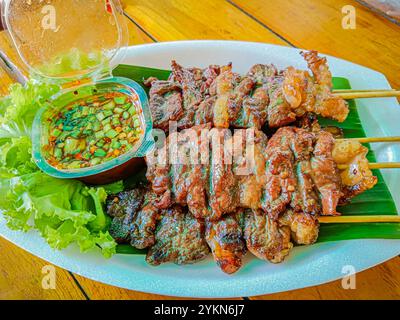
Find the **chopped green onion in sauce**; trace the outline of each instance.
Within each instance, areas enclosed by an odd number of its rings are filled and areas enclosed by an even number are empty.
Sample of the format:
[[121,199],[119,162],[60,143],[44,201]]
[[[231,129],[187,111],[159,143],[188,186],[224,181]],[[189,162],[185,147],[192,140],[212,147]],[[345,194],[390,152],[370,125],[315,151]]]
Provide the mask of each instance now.
[[143,130],[140,117],[139,99],[137,95],[131,96],[116,92],[94,96],[71,103],[47,119],[49,125],[48,142],[44,147],[47,155],[47,161],[53,166],[59,169],[77,169],[95,166],[120,156],[130,151],[141,138],[143,134]]

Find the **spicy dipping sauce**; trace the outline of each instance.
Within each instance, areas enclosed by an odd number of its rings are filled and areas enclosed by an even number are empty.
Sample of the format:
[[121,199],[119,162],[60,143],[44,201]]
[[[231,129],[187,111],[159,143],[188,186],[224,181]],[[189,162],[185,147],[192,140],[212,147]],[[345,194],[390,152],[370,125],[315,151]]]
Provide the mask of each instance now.
[[119,92],[113,92],[93,96],[73,102],[47,118],[48,128],[48,143],[43,147],[49,164],[58,169],[75,169],[95,166],[113,159],[131,150],[143,135],[143,128],[138,112],[141,112],[138,95],[129,96]]

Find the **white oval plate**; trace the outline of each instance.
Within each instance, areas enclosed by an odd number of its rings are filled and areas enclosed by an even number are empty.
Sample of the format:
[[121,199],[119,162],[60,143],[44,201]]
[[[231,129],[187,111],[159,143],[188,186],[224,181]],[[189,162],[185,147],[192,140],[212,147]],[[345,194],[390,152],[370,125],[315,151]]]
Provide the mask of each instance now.
[[[276,265],[256,259],[248,254],[243,268],[236,274],[229,276],[222,273],[210,258],[198,264],[180,267],[169,263],[159,267],[152,267],[146,264],[143,256],[125,255],[117,255],[109,260],[103,259],[100,253],[81,254],[77,248],[70,248],[61,252],[53,251],[35,232],[23,233],[10,231],[5,225],[4,219],[0,217],[0,235],[37,256],[61,267],[88,278],[105,283],[129,289],[152,293],[185,297],[227,297],[250,296],[279,292],[321,284],[341,278],[344,265],[351,265],[358,272],[384,262],[400,253],[400,240],[358,240],[319,244],[311,246],[295,248],[284,263]],[[124,63],[160,68],[169,68],[172,58],[186,66],[203,66],[232,62],[235,70],[244,74],[254,63],[273,63],[282,68],[289,65],[302,68],[306,66],[297,49],[256,43],[212,41],[186,41],[138,46],[127,49]],[[368,99],[358,101],[361,117],[368,136],[400,136],[400,127],[398,123],[400,116],[400,109],[396,99]],[[355,89],[391,88],[383,75],[367,68],[328,56],[330,66],[334,75],[347,77]],[[400,209],[400,194],[399,190],[400,170],[387,170],[382,173]],[[400,151],[399,146],[380,144],[376,150],[379,161],[400,161]]]

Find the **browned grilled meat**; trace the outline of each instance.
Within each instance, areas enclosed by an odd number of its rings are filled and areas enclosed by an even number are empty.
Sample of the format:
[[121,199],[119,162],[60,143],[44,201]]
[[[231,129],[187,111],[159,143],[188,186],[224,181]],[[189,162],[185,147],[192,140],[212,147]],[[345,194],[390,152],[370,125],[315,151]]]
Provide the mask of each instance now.
[[292,109],[290,105],[286,99],[283,90],[283,86],[285,79],[284,74],[279,74],[269,80],[269,84],[268,89],[270,98],[270,102],[268,106],[268,123],[269,127],[274,128],[278,128],[293,123],[296,119],[296,113]]
[[281,129],[269,141],[265,152],[267,164],[266,173],[266,184],[261,205],[261,207],[272,219],[276,219],[286,208],[292,199],[292,195],[295,190],[297,185],[295,171],[295,159],[290,146],[294,138],[294,132],[291,130]]
[[326,58],[319,57],[317,51],[301,52],[307,62],[309,67],[313,74],[314,79],[308,78],[307,99],[303,102],[306,106],[306,110],[316,113],[316,114],[342,122],[346,119],[349,113],[349,109],[346,101],[333,95],[331,91],[332,89],[332,75],[329,69]]
[[130,242],[132,246],[136,248],[141,249],[147,248],[151,246],[155,243],[155,235],[154,235],[157,223],[159,219],[160,214],[160,210],[157,206],[158,200],[156,195],[153,192],[149,191],[145,195],[143,204],[140,210],[138,210],[131,223],[130,234]]
[[[357,142],[343,140],[335,141],[331,133],[322,130],[311,123],[312,130],[293,127],[280,128],[268,142],[265,134],[255,129],[237,130],[232,137],[229,130],[213,129],[204,133],[201,129],[211,129],[208,125],[170,134],[167,143],[173,143],[178,151],[179,163],[168,160],[167,146],[156,151],[154,155],[149,155],[147,177],[153,185],[147,189],[143,188],[113,196],[107,201],[107,209],[114,218],[110,232],[117,241],[130,243],[137,248],[150,248],[147,258],[148,262],[155,265],[166,262],[181,264],[190,263],[203,259],[209,251],[208,244],[219,267],[228,274],[236,272],[241,266],[246,247],[258,258],[276,263],[280,262],[288,255],[293,243],[307,245],[317,242],[319,228],[318,215],[334,215],[338,204],[359,193],[373,187],[377,180],[369,169],[366,157],[368,150]],[[345,169],[338,169],[337,164],[349,166]],[[162,163],[151,162],[158,156]]]
[[113,219],[109,231],[113,238],[120,243],[126,243],[130,242],[135,248],[142,249],[146,248],[154,244],[154,234],[157,222],[159,218],[160,206],[160,202],[162,198],[158,196],[152,191],[147,188],[138,188],[130,191],[125,191],[114,196],[110,196],[107,202],[107,212]]
[[192,127],[197,123],[202,124],[208,123],[209,118],[212,118],[213,110],[202,102],[210,101],[210,87],[220,73],[220,66],[210,66],[206,69],[194,68],[185,68],[173,61],[172,64],[172,73],[168,81],[160,81],[154,78],[151,78],[145,81],[146,85],[151,86],[150,93],[150,109],[153,117],[154,127],[168,132],[169,128],[169,121],[176,121],[180,129]]
[[308,214],[317,215],[320,213],[320,205],[317,193],[314,187],[314,183],[312,179],[312,170],[310,162],[313,150],[313,146],[315,135],[307,131],[295,128],[287,129],[288,128],[283,128],[278,131],[294,130],[294,138],[291,143],[291,148],[295,158],[295,163],[297,182],[297,186],[292,196],[291,207],[297,212],[303,212]]
[[307,214],[300,212],[295,213],[291,210],[287,210],[280,218],[279,221],[280,225],[289,227],[291,232],[292,239],[296,244],[303,245],[309,245],[314,243],[317,241],[319,232],[319,225],[317,217]]
[[219,128],[229,128],[230,123],[229,106],[231,95],[235,87],[240,81],[240,76],[232,72],[232,66],[227,66],[221,70],[221,74],[215,79],[215,83],[213,85],[213,89],[217,98],[213,107],[213,123],[214,127]]
[[335,141],[330,133],[323,131],[318,133],[311,162],[313,180],[320,194],[322,205],[322,215],[337,215],[336,208],[343,195],[342,190],[342,184],[337,165],[333,158],[332,154],[335,143]]
[[267,107],[270,102],[270,99],[268,93],[268,88],[264,85],[253,90],[252,95],[247,97],[243,98],[243,102],[241,110],[239,116],[236,120],[231,120],[232,125],[236,128],[261,128],[267,123],[268,119],[268,112]]
[[346,165],[347,169],[340,170],[340,176],[343,187],[343,192],[344,194],[340,202],[345,203],[355,196],[372,188],[377,184],[378,180],[369,167],[369,163],[367,159],[368,148],[364,146],[357,141],[345,140],[336,141],[333,151],[333,157],[335,162],[340,165]]
[[155,235],[155,244],[149,250],[146,259],[147,262],[153,265],[158,265],[167,262],[173,262],[177,264],[187,264],[196,262],[205,258],[209,254],[209,249],[204,238],[204,223],[194,218],[190,213],[186,213],[182,207],[174,206],[161,212],[161,219],[158,224]]
[[154,126],[168,133],[170,121],[177,121],[182,118],[184,114],[182,94],[180,85],[173,81],[159,81],[154,78],[150,78],[146,83],[151,86],[150,93],[150,110],[152,115]]
[[127,214],[135,213],[141,206],[143,202],[144,192],[145,188],[139,188],[128,191],[124,191],[119,193],[119,194],[108,197],[106,205],[107,209],[107,213],[112,217],[121,217]]
[[144,188],[139,188],[130,191],[126,191],[122,192],[117,195],[110,196],[107,200],[107,212],[113,219],[109,231],[112,237],[119,243],[124,243],[129,242],[130,238],[130,234],[132,226],[132,222],[136,213],[141,207],[143,202],[144,194]]
[[257,64],[253,66],[252,66],[247,75],[248,76],[254,80],[258,86],[262,86],[265,85],[269,88],[269,83],[272,79],[278,75],[278,71],[276,67],[273,65]]
[[247,210],[245,214],[244,225],[244,238],[245,238],[248,250],[260,259],[269,261],[275,263],[281,263],[289,253],[293,245],[290,241],[290,229],[286,226],[280,226],[278,222],[273,220],[263,213],[263,212],[251,210]]
[[238,182],[239,202],[239,206],[243,208],[250,208],[258,211],[264,188],[266,184],[266,177],[265,172],[266,168],[265,151],[267,144],[267,137],[263,132],[254,130],[237,130],[234,135],[234,140],[233,144],[234,148],[234,173]]
[[221,67],[211,66],[206,69],[192,68],[185,68],[172,61],[172,74],[169,81],[158,81],[153,78],[145,82],[153,87],[150,92],[150,104],[154,119],[154,127],[166,130],[167,120],[178,121],[178,130],[206,123],[212,123],[215,128],[247,128],[252,127],[260,129],[267,123],[270,128],[278,128],[293,123],[299,118],[310,112],[337,120],[341,122],[345,120],[349,112],[347,103],[342,99],[332,95],[332,76],[329,70],[326,59],[318,56],[316,51],[302,53],[314,77],[307,71],[298,70],[293,67],[289,67],[280,72],[272,65],[254,65],[244,77],[233,72],[231,65]]
[[225,148],[230,138],[226,134],[230,131],[213,129],[211,132],[211,148],[212,152],[210,164],[210,177],[209,204],[212,211],[211,220],[217,220],[225,213],[235,212],[238,202],[238,192],[237,181],[233,172],[233,168],[231,163],[227,163],[226,157],[230,156],[225,153],[230,150]]
[[242,265],[242,259],[246,252],[246,247],[243,238],[243,233],[241,223],[242,213],[230,215],[222,217],[218,222],[208,222],[206,225],[206,238],[207,242],[210,247],[214,257],[214,259],[223,272],[230,274],[235,273]]
[[[279,128],[267,144],[267,137],[261,132],[253,129],[237,130],[231,138],[228,130],[213,129],[205,134],[211,141],[201,139],[200,145],[211,146],[211,150],[200,150],[198,140],[181,139],[187,135],[186,130],[173,134],[184,161],[174,164],[157,166],[149,163],[148,179],[153,185],[154,192],[163,197],[165,203],[188,206],[190,212],[197,218],[205,218],[215,221],[225,214],[232,213],[238,208],[246,208],[254,210],[263,210],[271,219],[276,220],[288,209],[316,216],[320,214],[329,215],[337,215],[336,208],[345,191],[346,195],[355,194],[357,189],[364,190],[370,188],[371,183],[367,181],[369,176],[373,179],[372,173],[360,170],[359,181],[352,179],[353,183],[342,184],[341,174],[337,168],[337,161],[333,158],[334,140],[330,132],[320,131],[312,132],[301,128],[291,127]],[[198,159],[205,155],[200,163],[185,162],[189,154]],[[191,131],[195,138],[203,135],[198,127]],[[366,161],[365,152],[359,156]],[[250,153],[250,165],[247,157]]]

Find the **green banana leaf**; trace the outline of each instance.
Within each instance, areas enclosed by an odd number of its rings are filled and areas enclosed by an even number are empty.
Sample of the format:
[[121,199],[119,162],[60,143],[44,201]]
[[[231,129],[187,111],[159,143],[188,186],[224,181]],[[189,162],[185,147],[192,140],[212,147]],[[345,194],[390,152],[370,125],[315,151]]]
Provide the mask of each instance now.
[[[322,224],[320,230],[319,242],[355,239],[377,238],[384,239],[400,239],[400,224],[396,223],[364,223],[352,224]],[[397,210],[391,195],[379,170],[375,170],[374,173],[378,178],[378,184],[372,189],[354,198],[351,203],[338,209],[344,215],[398,215]],[[151,77],[155,77],[161,80],[167,80],[171,71],[138,66],[124,65],[120,65],[113,72],[114,76],[127,77],[139,83],[148,92],[148,88],[144,86],[143,80]],[[349,101],[350,113],[345,122],[341,123],[325,119],[320,119],[320,123],[324,126],[329,125],[336,126],[342,128],[346,138],[358,137],[365,137],[365,133],[357,111],[356,105],[354,101]],[[334,89],[350,89],[351,87],[347,79],[333,77]],[[121,253],[143,253],[143,250],[137,250],[127,245],[119,246],[117,251]],[[369,161],[374,162],[376,161],[373,151],[371,150],[368,156]]]

